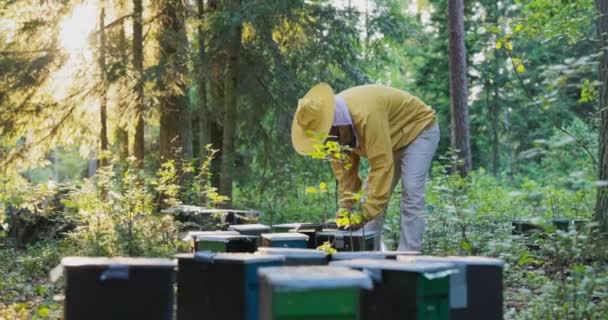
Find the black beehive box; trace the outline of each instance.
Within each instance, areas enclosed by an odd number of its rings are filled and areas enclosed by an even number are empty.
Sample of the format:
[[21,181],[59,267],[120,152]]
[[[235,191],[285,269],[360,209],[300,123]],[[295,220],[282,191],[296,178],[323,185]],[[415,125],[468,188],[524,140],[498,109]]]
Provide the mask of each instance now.
[[285,261],[284,265],[289,266],[320,265],[327,265],[328,261],[328,255],[323,251],[311,249],[287,248],[278,248],[262,247],[258,249],[258,254],[271,255],[279,255],[284,257]]
[[274,266],[279,266],[283,264],[284,258],[280,256],[249,254],[227,253],[213,254],[206,252],[199,252],[195,254],[181,254],[176,256],[178,260],[178,271],[177,282],[178,286],[177,299],[177,320],[211,319],[234,320],[258,320],[258,284],[257,269],[261,267]]
[[136,319],[155,320],[171,320],[173,315],[173,305],[174,299],[173,288],[175,263],[168,259],[134,258],[111,258],[67,257],[62,260],[65,278],[65,300],[64,319],[69,320],[132,320]]
[[452,275],[450,281],[450,290],[451,320],[474,320],[503,319],[503,260],[481,257],[454,257],[412,256],[408,257],[404,256],[400,256],[398,260],[404,262],[446,262],[454,264],[460,271],[456,274]]
[[377,233],[363,233],[362,230],[352,231],[354,232],[348,231],[332,230],[334,231],[324,231],[316,233],[316,241],[317,245],[321,245],[325,242],[330,242],[335,249],[339,251],[375,251],[374,244]]
[[211,234],[209,235],[193,236],[194,240],[194,251],[228,252],[237,253],[253,253],[257,249],[260,239],[256,236],[250,236],[238,234]]
[[431,320],[448,320],[450,316],[449,299],[450,280],[449,275],[454,272],[453,265],[446,263],[403,263],[392,260],[383,260],[357,259],[330,262],[330,266],[342,266],[364,271],[368,273],[374,281],[373,290],[362,291],[361,315],[363,320],[400,320],[404,319]]

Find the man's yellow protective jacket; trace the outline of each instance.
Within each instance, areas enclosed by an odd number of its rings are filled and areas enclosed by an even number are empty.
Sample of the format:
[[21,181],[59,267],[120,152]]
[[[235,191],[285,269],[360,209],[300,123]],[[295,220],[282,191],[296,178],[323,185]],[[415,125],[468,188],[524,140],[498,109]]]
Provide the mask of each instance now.
[[[418,98],[404,91],[381,85],[364,85],[348,89],[337,94],[346,101],[358,138],[358,146],[348,155],[351,166],[346,167],[340,162],[332,162],[332,168],[339,184],[339,192],[341,200],[349,197],[349,193],[356,194],[361,188],[361,180],[358,174],[360,156],[367,157],[370,168],[367,180],[366,199],[362,207],[362,213],[364,218],[369,221],[381,214],[389,200],[394,173],[394,164],[393,153],[411,143],[422,131],[435,123],[436,119],[435,111],[425,104]],[[347,208],[352,208],[352,201],[344,200],[341,205]]]

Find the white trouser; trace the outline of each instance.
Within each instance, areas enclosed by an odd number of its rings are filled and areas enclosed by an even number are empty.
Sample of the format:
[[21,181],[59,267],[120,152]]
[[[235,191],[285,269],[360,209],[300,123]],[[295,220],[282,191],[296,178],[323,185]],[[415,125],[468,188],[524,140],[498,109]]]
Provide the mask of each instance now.
[[[440,136],[439,126],[435,124],[421,132],[415,140],[405,147],[400,149],[394,153],[394,164],[395,172],[390,193],[401,179],[402,191],[400,205],[400,238],[397,250],[401,251],[412,250],[420,250],[426,223],[425,186],[432,160],[437,148]],[[364,227],[364,233],[373,232],[381,234],[385,218],[386,209],[375,219],[367,223]],[[386,251],[385,247],[381,237],[376,237],[375,250]],[[367,189],[367,180],[364,184],[364,189]]]

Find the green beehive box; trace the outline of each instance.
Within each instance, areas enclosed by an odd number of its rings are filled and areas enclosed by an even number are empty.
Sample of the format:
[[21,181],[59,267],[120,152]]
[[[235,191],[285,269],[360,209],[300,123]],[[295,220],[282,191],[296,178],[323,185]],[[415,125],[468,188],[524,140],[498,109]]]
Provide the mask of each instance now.
[[209,234],[211,235],[194,236],[194,252],[203,251],[208,251],[218,253],[224,252],[241,253],[252,253],[256,251],[259,239],[255,236],[249,236],[238,234]]
[[466,256],[450,256],[446,257],[428,256],[399,256],[397,261],[404,262],[434,262],[451,263],[458,269],[458,273],[454,274],[450,276],[450,294],[451,320],[470,320],[503,319],[503,283],[502,276],[504,261],[497,259],[484,257]]
[[307,248],[307,243],[309,239],[309,236],[299,233],[266,233],[261,235],[262,240],[261,246],[264,247],[290,248]]
[[196,238],[199,237],[207,236],[212,235],[239,235],[239,233],[235,231],[225,231],[218,230],[214,231],[189,231],[181,240],[190,244],[190,251],[192,252],[196,252]]
[[450,286],[450,275],[456,271],[451,263],[414,263],[410,264],[392,260],[355,259],[330,262],[330,266],[343,266],[365,271],[374,279],[374,290],[362,292],[362,307],[361,312],[364,320],[398,320],[402,319],[415,320],[450,320],[450,312],[449,292]]
[[370,289],[372,285],[371,279],[363,272],[341,267],[317,266],[307,267],[274,267],[262,268],[258,270],[260,281],[260,320],[362,320],[360,313],[360,293],[362,288]]

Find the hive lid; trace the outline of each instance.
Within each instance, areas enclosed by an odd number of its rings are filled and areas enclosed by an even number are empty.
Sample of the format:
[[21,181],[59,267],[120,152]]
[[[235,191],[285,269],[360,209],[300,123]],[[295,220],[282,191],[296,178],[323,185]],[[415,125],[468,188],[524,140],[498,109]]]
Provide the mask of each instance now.
[[385,259],[386,255],[382,252],[376,251],[353,251],[351,252],[341,252],[335,253],[331,255],[332,260],[342,260],[363,259]]
[[486,257],[476,256],[398,256],[396,261],[409,262],[433,262],[452,263],[456,263],[468,265],[479,266],[491,266],[504,267],[504,261],[500,259]]
[[421,252],[419,251],[382,251],[383,254],[388,257],[395,257],[403,255],[406,256],[416,256],[421,254]]
[[360,229],[355,231],[333,230],[329,230],[318,232],[317,235],[328,236],[340,236],[347,237],[352,235],[353,236],[366,236],[364,237],[372,236],[376,235],[376,232],[369,231],[369,230],[364,233],[363,232],[363,228]]
[[128,279],[129,275],[129,270],[133,268],[160,269],[173,269],[177,266],[176,261],[170,259],[164,258],[125,257],[86,257],[70,256],[62,259],[60,264],[53,268],[49,273],[49,278],[51,282],[55,282],[59,279],[66,269],[85,267],[101,267],[106,269],[100,277],[101,280],[110,279]]
[[313,289],[344,288],[352,287],[370,289],[374,287],[369,276],[362,272],[343,267],[329,266],[308,266],[306,267],[270,267],[258,269],[258,273],[261,278],[269,282],[275,291],[299,291]]
[[276,224],[272,225],[272,228],[285,228],[292,229],[304,226],[310,225],[313,223],[304,222],[306,223],[292,223]]
[[323,251],[312,249],[288,248],[261,247],[260,246],[257,253],[262,254],[281,255],[287,258],[301,259],[312,258],[326,258],[327,254]]
[[240,225],[230,225],[229,228],[231,230],[235,230],[240,232],[243,231],[269,231],[271,228],[269,226],[261,224],[242,224]]
[[70,257],[66,257],[62,259],[61,264],[65,267],[95,266],[125,265],[131,267],[158,267],[173,268],[176,264],[174,260],[163,258],[155,258],[133,257],[79,257],[74,256]]
[[211,263],[215,263],[217,262],[224,263],[247,264],[252,263],[277,262],[281,262],[286,259],[280,255],[262,255],[250,253],[215,253],[208,251],[201,251],[191,254],[180,254],[176,255],[177,259],[195,260],[200,262]]
[[219,234],[217,235],[227,234],[236,235],[240,234],[238,232],[233,230],[229,230],[225,231],[218,230],[216,231],[192,231],[188,232],[184,238],[181,240],[186,241],[190,241],[195,237],[205,236],[208,235],[214,235]]
[[449,263],[427,262],[417,262],[407,263],[391,260],[353,259],[355,260],[344,260],[331,262],[330,265],[341,266],[364,270],[370,273],[374,280],[381,280],[381,271],[386,270],[409,272],[419,273],[429,280],[445,277],[457,272],[457,270],[453,264]]
[[267,233],[261,234],[262,238],[267,239],[272,241],[291,240],[301,240],[308,241],[309,238],[310,237],[304,234],[298,233],[293,232],[295,233]]
[[253,239],[251,238],[253,237],[239,234],[209,234],[211,235],[194,236],[195,241],[207,241],[224,242],[228,242],[232,240],[245,239]]

